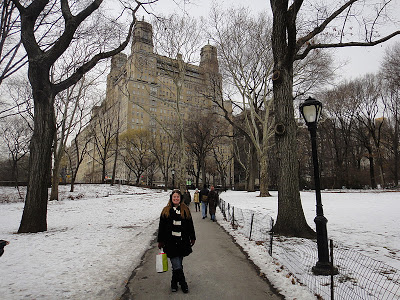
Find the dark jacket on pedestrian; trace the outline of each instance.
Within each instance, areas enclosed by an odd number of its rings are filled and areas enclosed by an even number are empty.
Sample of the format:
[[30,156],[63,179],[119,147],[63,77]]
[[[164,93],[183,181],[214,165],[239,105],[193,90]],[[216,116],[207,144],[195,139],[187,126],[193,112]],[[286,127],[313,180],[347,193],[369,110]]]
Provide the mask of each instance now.
[[199,195],[200,201],[205,202],[209,201],[208,200],[208,197],[209,191],[206,186],[205,184],[203,188],[200,192]]
[[215,215],[216,211],[216,208],[218,204],[219,198],[218,194],[215,190],[211,190],[208,194],[208,199],[209,211],[210,215]]
[[186,205],[189,205],[191,201],[191,196],[189,191],[185,191],[183,195],[183,200]]
[[188,256],[192,251],[192,245],[196,239],[192,217],[188,208],[182,201],[179,206],[175,208],[168,204],[163,210],[160,217],[158,236],[158,242],[162,244],[164,251],[169,258],[183,256],[181,257]]
[[8,243],[8,242],[4,240],[0,240],[0,256],[2,256],[4,252],[4,248]]

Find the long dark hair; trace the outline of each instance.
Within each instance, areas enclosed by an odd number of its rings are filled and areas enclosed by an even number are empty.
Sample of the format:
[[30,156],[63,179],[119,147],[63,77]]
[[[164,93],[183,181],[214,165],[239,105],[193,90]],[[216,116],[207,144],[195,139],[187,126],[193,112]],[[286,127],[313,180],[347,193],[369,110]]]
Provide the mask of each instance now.
[[161,215],[166,218],[168,218],[170,215],[170,211],[173,206],[172,197],[175,193],[179,194],[180,198],[180,208],[181,218],[184,219],[190,219],[191,217],[190,209],[188,207],[183,201],[183,199],[181,191],[178,189],[174,189],[170,195],[169,200],[167,205],[162,211]]

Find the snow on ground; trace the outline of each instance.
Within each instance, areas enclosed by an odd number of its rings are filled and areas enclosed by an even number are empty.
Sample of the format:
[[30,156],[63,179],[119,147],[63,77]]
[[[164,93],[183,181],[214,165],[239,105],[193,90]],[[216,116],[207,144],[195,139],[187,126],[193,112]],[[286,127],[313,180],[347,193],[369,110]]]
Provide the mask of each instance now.
[[[5,252],[0,259],[1,278],[0,283],[0,299],[115,299],[124,292],[125,285],[135,267],[140,263],[141,256],[148,249],[158,225],[158,218],[162,208],[166,205],[168,197],[166,192],[145,190],[133,187],[87,186],[77,186],[73,196],[76,200],[69,200],[65,197],[60,201],[50,201],[48,207],[48,231],[34,234],[14,234],[18,229],[24,203],[0,204],[0,238],[11,242],[5,248]],[[63,197],[69,193],[62,192]]]
[[[142,189],[137,187],[100,185],[77,185],[74,193],[68,193],[69,186],[60,186],[60,201],[50,201],[48,207],[48,231],[34,234],[14,234],[18,230],[23,208],[23,202],[14,203],[17,196],[16,189],[9,187],[0,187],[0,239],[11,241],[0,260],[1,279],[0,284],[1,299],[9,300],[20,299],[117,299],[123,292],[127,281],[154,237],[162,207],[166,205],[169,192]],[[328,236],[337,241],[358,249],[367,255],[400,269],[400,230],[397,219],[400,203],[400,193],[373,193],[350,192],[346,193],[323,193],[322,198],[325,216],[328,220]],[[313,297],[304,287],[292,284],[290,278],[286,278],[285,274],[274,271],[276,267],[264,248],[256,245],[239,234],[231,231],[231,233],[271,282],[289,299],[309,299]],[[268,198],[256,197],[258,193],[229,191],[221,194],[221,198],[236,207],[258,210],[275,218],[277,209],[277,193]],[[315,204],[315,194],[311,192],[301,192],[304,211],[309,224],[314,228]],[[220,224],[229,230],[229,224],[223,221],[221,215],[217,214]]]
[[[321,195],[324,213],[327,220],[328,238],[357,250],[370,257],[385,263],[400,270],[400,228],[397,214],[400,210],[400,192],[381,191],[349,190],[345,192],[341,191],[323,191]],[[272,197],[262,198],[257,196],[259,192],[250,193],[242,191],[227,191],[219,196],[233,206],[244,209],[250,209],[267,214],[275,219],[277,214],[277,192],[271,192]],[[315,200],[315,191],[301,192],[303,210],[308,223],[315,230],[314,219],[316,215]]]

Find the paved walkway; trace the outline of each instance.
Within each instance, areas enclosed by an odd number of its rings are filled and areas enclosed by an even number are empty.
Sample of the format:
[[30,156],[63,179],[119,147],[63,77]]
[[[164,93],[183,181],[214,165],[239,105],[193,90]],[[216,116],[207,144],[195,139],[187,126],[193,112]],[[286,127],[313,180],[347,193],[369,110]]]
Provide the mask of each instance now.
[[175,293],[170,292],[171,268],[169,261],[169,272],[159,273],[155,272],[155,257],[158,252],[157,243],[145,254],[142,264],[136,269],[127,285],[127,291],[120,300],[161,299],[231,299],[249,299],[253,300],[262,299],[285,299],[271,289],[270,284],[260,277],[256,269],[230,237],[218,224],[213,222],[208,218],[202,220],[200,212],[195,212],[193,203],[191,208],[195,227],[197,240],[193,248],[193,253],[183,259],[185,276],[189,286],[189,294],[184,294],[180,289]]

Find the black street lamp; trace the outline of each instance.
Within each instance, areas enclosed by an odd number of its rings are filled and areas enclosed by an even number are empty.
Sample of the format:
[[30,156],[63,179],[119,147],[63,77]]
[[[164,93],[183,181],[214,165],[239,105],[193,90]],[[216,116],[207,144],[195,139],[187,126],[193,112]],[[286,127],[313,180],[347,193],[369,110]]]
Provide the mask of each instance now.
[[173,168],[171,172],[172,174],[172,187],[174,190],[175,186],[175,171]]
[[314,220],[316,226],[318,253],[318,260],[316,264],[312,269],[313,273],[317,275],[330,275],[332,271],[336,274],[338,273],[337,269],[332,267],[329,258],[329,253],[327,231],[327,220],[323,213],[323,208],[321,198],[319,168],[317,153],[316,135],[317,125],[322,109],[322,103],[319,101],[310,97],[300,105],[300,111],[305,121],[311,136],[312,151],[312,155],[314,170],[314,178],[316,198],[316,216]]

